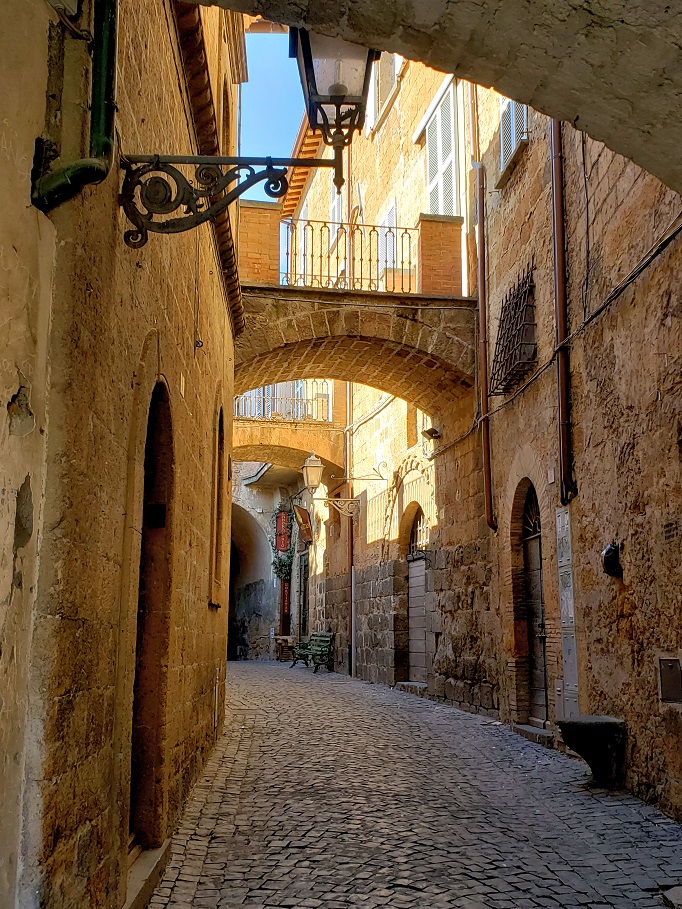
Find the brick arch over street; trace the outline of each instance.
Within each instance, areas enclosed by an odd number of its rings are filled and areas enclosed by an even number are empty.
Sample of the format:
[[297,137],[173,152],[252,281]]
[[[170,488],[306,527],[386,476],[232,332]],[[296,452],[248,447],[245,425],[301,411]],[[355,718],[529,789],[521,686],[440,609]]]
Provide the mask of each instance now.
[[[293,378],[324,378],[360,382],[394,394],[432,413],[447,413],[459,400],[469,400],[474,381],[475,357],[475,304],[420,297],[425,307],[419,312],[409,309],[382,310],[378,303],[387,301],[387,295],[286,288],[243,287],[247,329],[238,339],[235,349],[235,395],[252,388]],[[450,304],[461,308],[427,310],[429,305]],[[400,302],[400,298],[392,297],[390,303]]]
[[337,429],[321,424],[281,421],[283,422],[236,419],[233,422],[233,460],[237,462],[261,462],[298,470],[313,449],[323,462],[339,476],[343,476],[344,446],[344,429]]
[[333,3],[305,0],[203,0],[291,25],[305,25],[324,34],[332,34],[422,61],[435,68],[490,86],[551,116],[573,123],[617,152],[628,157],[678,191],[682,191],[682,68],[679,64],[682,41],[682,7],[669,0],[603,0],[597,3],[559,2],[555,0],[491,0],[485,3],[442,0],[343,0]]

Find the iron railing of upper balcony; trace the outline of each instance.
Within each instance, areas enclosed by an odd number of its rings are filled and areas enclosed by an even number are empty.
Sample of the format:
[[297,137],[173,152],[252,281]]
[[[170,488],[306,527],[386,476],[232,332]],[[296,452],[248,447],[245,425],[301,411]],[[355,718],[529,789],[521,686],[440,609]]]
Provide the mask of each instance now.
[[306,220],[289,220],[283,222],[283,252],[281,266],[281,284],[291,286],[348,290],[417,293],[417,256],[419,232],[417,228]]
[[234,417],[238,419],[247,419],[281,421],[298,421],[329,422],[332,418],[329,395],[319,395],[313,398],[285,397],[277,396],[273,397],[249,392],[234,398]]

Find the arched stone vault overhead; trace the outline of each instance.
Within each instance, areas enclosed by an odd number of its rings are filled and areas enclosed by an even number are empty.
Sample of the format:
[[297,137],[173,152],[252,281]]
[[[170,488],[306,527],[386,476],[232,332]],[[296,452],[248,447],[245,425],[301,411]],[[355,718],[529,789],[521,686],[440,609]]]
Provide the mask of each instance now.
[[678,192],[682,191],[682,37],[682,6],[673,0],[596,0],[590,3],[567,0],[489,0],[485,3],[468,0],[393,0],[295,0],[210,0],[210,5],[220,5],[290,25],[300,25],[425,62],[431,66],[484,85],[488,85],[551,116],[570,122],[645,168]]
[[474,381],[475,357],[475,303],[433,298],[430,305],[455,305],[460,309],[385,310],[369,308],[371,303],[400,302],[400,298],[383,294],[357,294],[287,288],[244,287],[247,329],[237,340],[235,351],[235,394],[240,394],[252,388],[294,378],[325,378],[364,383],[403,398],[430,413],[447,413],[458,401],[469,400]]

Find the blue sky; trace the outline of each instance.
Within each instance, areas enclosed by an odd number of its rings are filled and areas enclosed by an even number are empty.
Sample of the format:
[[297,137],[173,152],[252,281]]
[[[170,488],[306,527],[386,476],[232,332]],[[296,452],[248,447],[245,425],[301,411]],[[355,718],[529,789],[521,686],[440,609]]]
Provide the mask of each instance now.
[[[255,34],[246,36],[249,81],[242,86],[241,139],[241,156],[289,157],[304,111],[302,90],[295,60],[288,57],[288,35]],[[246,192],[244,198],[255,199],[267,199],[261,184]]]

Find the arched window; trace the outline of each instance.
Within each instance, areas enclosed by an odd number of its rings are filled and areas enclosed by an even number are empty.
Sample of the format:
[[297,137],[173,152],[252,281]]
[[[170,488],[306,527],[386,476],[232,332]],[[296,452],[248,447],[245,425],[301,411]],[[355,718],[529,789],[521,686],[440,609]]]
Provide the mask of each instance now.
[[428,543],[428,524],[422,508],[419,507],[414,517],[410,534],[409,549],[409,553],[412,554],[425,549]]

